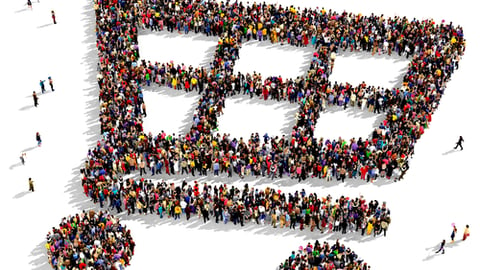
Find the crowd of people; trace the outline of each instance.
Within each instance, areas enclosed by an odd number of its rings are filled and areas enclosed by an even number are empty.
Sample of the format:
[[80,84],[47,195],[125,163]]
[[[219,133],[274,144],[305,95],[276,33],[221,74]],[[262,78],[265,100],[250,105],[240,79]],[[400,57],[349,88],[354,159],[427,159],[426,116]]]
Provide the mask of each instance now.
[[354,251],[342,244],[340,244],[338,240],[332,245],[326,242],[322,244],[317,240],[314,244],[308,243],[306,247],[299,246],[298,252],[292,251],[291,255],[282,263],[277,268],[277,270],[314,270],[318,269],[331,270],[339,269],[350,270],[369,270],[370,266],[359,257]]
[[191,185],[184,180],[181,185],[169,184],[164,180],[155,183],[151,180],[129,178],[125,181],[121,177],[118,182],[108,185],[102,185],[96,190],[84,179],[83,184],[85,194],[102,207],[106,207],[119,213],[127,211],[128,215],[135,214],[139,215],[156,214],[160,219],[168,218],[189,220],[196,215],[205,222],[213,220],[217,223],[231,223],[242,226],[249,222],[261,225],[270,225],[275,228],[279,228],[318,231],[322,233],[337,232],[342,234],[358,232],[363,236],[368,235],[376,236],[381,234],[385,236],[391,221],[390,212],[384,201],[381,205],[377,200],[367,201],[362,196],[358,198],[341,197],[335,200],[329,195],[325,197],[320,197],[315,193],[308,194],[303,190],[288,194],[271,188],[260,189],[251,187],[247,184],[241,189],[234,186],[201,184],[196,181]]
[[[244,225],[248,221],[283,228],[295,228],[344,233],[358,231],[363,235],[386,235],[390,221],[390,213],[385,204],[363,199],[321,197],[301,191],[287,194],[270,188],[260,190],[246,185],[242,188],[184,182],[176,186],[162,181],[155,184],[150,180],[122,177],[136,171],[145,174],[178,174],[260,176],[281,177],[286,176],[302,180],[312,177],[326,180],[358,178],[370,182],[379,177],[398,178],[406,159],[413,155],[414,145],[427,128],[445,90],[446,85],[459,63],[465,49],[462,27],[425,20],[357,14],[320,9],[286,7],[276,4],[254,3],[246,7],[242,2],[223,2],[188,0],[143,1],[95,0],[96,30],[99,62],[98,75],[101,133],[103,137],[88,154],[82,173],[82,183],[85,194],[101,205],[132,214],[157,214],[160,218],[189,219],[195,214],[203,220]],[[67,218],[46,238],[50,264],[55,268],[74,266],[80,269],[89,265],[117,268],[128,264],[135,245],[128,232],[117,220],[105,212],[95,213],[90,212]],[[270,137],[252,133],[251,138],[231,138],[229,134],[214,134],[221,113],[229,96],[243,94],[251,97],[296,103],[299,107],[291,134]],[[172,62],[160,63],[141,60],[137,37],[140,31],[162,31],[166,27],[167,31],[187,34],[191,31],[218,37],[218,45],[209,67],[194,67]],[[328,80],[337,54],[341,50],[372,53],[394,54],[411,59],[401,87],[389,89],[378,86],[332,82]],[[291,46],[313,46],[315,50],[306,76],[296,78],[264,77],[258,73],[234,74],[233,66],[240,57],[242,43],[250,40],[283,44]],[[155,84],[171,87],[173,91],[197,91],[200,96],[190,130],[185,134],[148,133],[143,131],[143,118],[147,110],[141,89]],[[331,106],[354,107],[387,116],[368,138],[334,139],[315,138],[313,134],[320,113]],[[287,259],[281,269],[312,269],[321,265],[325,269],[367,269],[353,252],[337,242],[332,246],[317,242]],[[39,99],[34,96],[36,106]]]
[[[114,182],[119,176],[133,171],[174,174],[181,172],[204,175],[208,173],[247,176],[293,177],[300,181],[312,177],[330,180],[356,178],[371,182],[378,177],[399,179],[403,162],[413,154],[413,147],[428,125],[444,91],[446,82],[457,67],[465,46],[462,29],[451,24],[439,24],[429,20],[421,21],[398,17],[368,16],[314,9],[302,9],[255,3],[249,6],[238,3],[203,2],[190,0],[176,1],[95,1],[97,44],[100,63],[98,76],[101,131],[103,138],[88,154],[89,176],[97,184],[103,171]],[[235,138],[211,132],[217,127],[218,114],[225,106],[226,97],[237,94],[246,94],[267,99],[286,100],[300,104],[292,134],[272,137],[254,134],[249,138]],[[170,31],[186,32],[190,30],[219,37],[218,46],[209,68],[187,66],[173,63],[157,63],[141,60],[137,36],[141,29],[161,30],[165,27]],[[242,42],[250,39],[265,40],[299,46],[313,46],[317,49],[305,77],[285,79],[280,76],[264,78],[259,74],[233,74],[233,66],[238,57]],[[337,51],[347,49],[357,51],[404,55],[411,59],[402,87],[389,89],[361,84],[356,86],[327,81]],[[141,88],[155,83],[184,91],[197,91],[201,96],[194,114],[192,128],[185,134],[145,133],[142,124],[147,111]],[[313,138],[314,128],[320,112],[328,106],[356,106],[387,115],[385,120],[374,130],[369,138],[333,139]]]
[[45,246],[47,250],[49,264],[55,269],[104,269],[119,270],[123,269],[130,264],[130,260],[134,253],[135,243],[131,237],[130,232],[126,227],[119,223],[119,220],[111,215],[106,211],[95,212],[94,210],[63,218],[58,228],[53,228],[46,236],[47,242]]

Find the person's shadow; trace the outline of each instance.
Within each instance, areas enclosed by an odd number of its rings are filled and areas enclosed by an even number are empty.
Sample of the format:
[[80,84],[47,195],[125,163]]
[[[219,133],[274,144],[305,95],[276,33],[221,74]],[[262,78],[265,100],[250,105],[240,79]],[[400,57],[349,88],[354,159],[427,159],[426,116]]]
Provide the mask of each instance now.
[[19,109],[22,111],[28,110],[35,107],[33,106],[35,105],[27,105]]
[[10,170],[14,170],[13,169],[22,165],[22,164],[21,160],[20,162],[13,164],[9,167]]
[[451,154],[455,152],[458,152],[460,150],[452,149],[448,151],[447,151],[441,154],[443,155],[447,155]]
[[19,193],[14,196],[13,199],[19,199],[23,197],[29,193],[31,192],[28,191],[23,191]]

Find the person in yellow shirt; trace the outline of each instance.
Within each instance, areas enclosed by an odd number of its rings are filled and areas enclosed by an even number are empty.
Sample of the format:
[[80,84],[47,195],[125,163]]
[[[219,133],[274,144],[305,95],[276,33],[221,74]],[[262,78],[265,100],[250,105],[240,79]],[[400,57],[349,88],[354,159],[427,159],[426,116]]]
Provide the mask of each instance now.
[[274,28],[270,31],[269,38],[272,43],[276,43],[277,41],[277,37],[276,33],[277,35],[275,28]]
[[174,220],[178,219],[176,218],[180,219],[180,215],[182,211],[180,205],[176,205],[174,209]]
[[457,41],[455,37],[456,36],[453,36],[450,41],[450,42],[452,45],[456,43]]
[[195,176],[195,165],[196,165],[194,160],[192,159],[190,162],[190,169],[192,176]]
[[369,222],[368,220],[367,230],[366,234],[369,235],[370,235],[373,229],[373,225],[371,219]]
[[198,80],[194,77],[192,77],[190,82],[192,87],[192,90],[194,90],[198,91],[198,85],[197,87]]

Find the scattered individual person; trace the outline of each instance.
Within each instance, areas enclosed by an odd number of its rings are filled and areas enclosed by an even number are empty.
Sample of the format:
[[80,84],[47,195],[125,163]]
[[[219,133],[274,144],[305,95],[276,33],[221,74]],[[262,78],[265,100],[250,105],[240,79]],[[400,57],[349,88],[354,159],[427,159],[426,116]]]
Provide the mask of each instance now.
[[55,91],[53,87],[53,81],[50,75],[48,78],[48,79],[50,87],[52,92]]
[[454,148],[454,149],[458,149],[457,148],[459,145],[462,151],[463,149],[462,143],[464,142],[464,140],[462,136],[461,136],[460,136],[457,142],[455,147]]
[[463,236],[463,241],[465,241],[470,235],[469,225],[466,225]]
[[36,132],[36,136],[37,146],[39,146],[40,147],[42,143],[42,140],[40,135],[39,132]]
[[444,239],[441,243],[439,249],[434,253],[439,253],[441,250],[443,255],[445,252],[445,245],[446,241]]
[[34,183],[33,185],[34,181],[33,182],[32,178],[29,178],[28,182],[29,186],[29,191],[34,192]]
[[57,23],[56,20],[56,18],[55,13],[52,9],[51,14],[54,25],[55,24]]
[[37,107],[39,105],[38,100],[38,96],[37,96],[35,91],[33,91],[32,98],[33,96],[34,106]]
[[27,4],[28,8],[32,9],[32,4],[31,0],[27,0]]
[[24,152],[22,152],[19,158],[20,158],[22,165],[25,165],[25,161],[26,153]]
[[42,94],[45,93],[46,89],[45,91],[45,80],[40,80],[39,84],[41,88]]
[[457,234],[457,229],[455,225],[456,224],[452,224],[453,228],[452,232],[450,238],[451,236],[451,243],[453,243],[455,238],[456,232]]

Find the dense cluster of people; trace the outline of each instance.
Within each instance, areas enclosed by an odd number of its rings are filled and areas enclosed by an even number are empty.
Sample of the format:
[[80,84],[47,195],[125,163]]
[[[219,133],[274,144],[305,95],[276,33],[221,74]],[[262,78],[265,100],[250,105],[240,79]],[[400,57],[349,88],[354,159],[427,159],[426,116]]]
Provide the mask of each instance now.
[[[93,182],[105,181],[116,182],[119,176],[133,171],[174,174],[181,172],[204,175],[208,173],[245,176],[249,175],[279,177],[286,175],[301,181],[311,177],[342,180],[349,178],[358,178],[368,181],[381,177],[398,179],[405,159],[412,155],[414,145],[427,127],[444,91],[446,83],[456,68],[465,47],[462,29],[451,24],[438,24],[430,20],[421,21],[398,17],[368,16],[314,9],[302,9],[255,3],[249,6],[238,3],[187,0],[177,1],[115,1],[95,0],[97,47],[100,60],[98,78],[102,140],[88,154],[89,175]],[[300,104],[292,134],[272,137],[254,134],[249,138],[235,138],[211,132],[218,126],[217,118],[228,96],[242,93],[267,99],[286,100]],[[190,30],[219,37],[218,46],[209,68],[187,66],[173,63],[154,63],[140,59],[137,37],[140,29],[162,30],[165,26],[170,31],[186,32]],[[368,52],[396,53],[412,58],[401,87],[390,89],[362,84],[355,86],[345,83],[332,83],[327,80],[337,52],[346,49]],[[315,46],[316,50],[306,76],[286,79],[280,76],[264,78],[259,74],[233,74],[233,66],[238,57],[242,42],[249,39],[266,40],[298,46]],[[201,96],[193,118],[193,124],[188,134],[145,133],[142,124],[147,111],[141,88],[154,83],[185,91],[197,91]],[[328,106],[356,106],[387,114],[385,119],[372,133],[370,138],[334,139],[313,138],[314,128],[320,112]]]
[[121,270],[130,264],[130,260],[134,253],[135,243],[126,227],[119,223],[119,220],[111,215],[106,211],[95,212],[94,210],[63,218],[57,228],[53,228],[46,236],[47,242],[45,246],[47,250],[49,264],[55,269],[78,269],[76,270],[88,269]]
[[195,181],[193,185],[189,184],[184,180],[181,185],[169,184],[164,180],[155,183],[151,180],[129,178],[126,182],[121,177],[118,182],[111,185],[104,185],[99,188],[98,194],[94,194],[94,189],[84,180],[84,192],[102,207],[106,206],[112,210],[116,209],[117,213],[127,211],[128,215],[133,214],[143,215],[155,214],[162,218],[184,219],[188,220],[196,215],[205,222],[213,220],[217,223],[231,223],[242,226],[248,222],[280,228],[317,230],[322,233],[337,232],[343,234],[357,232],[363,235],[378,235],[382,233],[385,235],[391,221],[390,212],[385,202],[381,204],[375,200],[367,202],[362,196],[358,198],[341,197],[335,200],[329,195],[325,197],[320,197],[315,193],[308,194],[303,190],[288,194],[271,188],[259,189],[251,187],[246,183],[242,189],[224,184],[216,185],[201,184]]
[[342,244],[340,244],[338,240],[332,245],[326,242],[322,244],[317,240],[314,244],[308,243],[306,247],[299,246],[298,252],[292,251],[291,255],[282,263],[277,268],[277,270],[318,270],[322,269],[329,270],[341,269],[348,270],[369,270],[370,266],[359,257],[354,251]]

